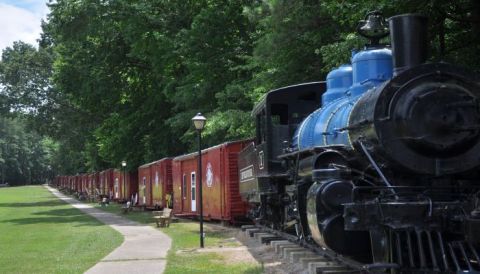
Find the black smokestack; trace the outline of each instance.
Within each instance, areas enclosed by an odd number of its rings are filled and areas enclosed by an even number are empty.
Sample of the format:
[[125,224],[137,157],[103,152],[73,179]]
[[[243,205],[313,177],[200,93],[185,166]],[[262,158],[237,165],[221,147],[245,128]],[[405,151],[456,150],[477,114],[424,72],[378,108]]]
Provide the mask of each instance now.
[[397,74],[408,68],[425,63],[428,57],[428,39],[427,30],[428,26],[427,21],[427,17],[416,14],[404,14],[389,18],[389,24],[392,50],[394,71],[394,74]]

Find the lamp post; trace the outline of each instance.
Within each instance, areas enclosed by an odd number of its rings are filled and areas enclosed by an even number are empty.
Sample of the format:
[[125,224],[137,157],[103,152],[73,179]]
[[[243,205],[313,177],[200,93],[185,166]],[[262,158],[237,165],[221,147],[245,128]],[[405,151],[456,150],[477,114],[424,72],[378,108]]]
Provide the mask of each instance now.
[[200,113],[199,113],[194,117],[192,119],[193,123],[197,132],[198,140],[198,169],[199,187],[198,185],[199,191],[199,201],[200,207],[199,205],[200,217],[200,247],[202,248],[204,247],[203,226],[203,206],[202,183],[202,168],[201,141],[201,132],[203,129],[206,123],[206,118]]
[[121,162],[122,167],[123,171],[123,186],[122,191],[123,189],[122,193],[123,191],[123,197],[126,198],[126,190],[125,192],[126,184],[125,180],[126,178],[125,174],[126,166],[127,164],[125,160]]

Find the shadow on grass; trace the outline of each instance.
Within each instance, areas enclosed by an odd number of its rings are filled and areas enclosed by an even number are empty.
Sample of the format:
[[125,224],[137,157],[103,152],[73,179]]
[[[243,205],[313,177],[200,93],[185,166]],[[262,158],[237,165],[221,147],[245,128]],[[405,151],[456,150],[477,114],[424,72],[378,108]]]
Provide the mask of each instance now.
[[65,205],[65,203],[61,201],[54,199],[49,198],[51,199],[47,201],[35,202],[27,203],[29,202],[6,203],[0,203],[0,207],[10,207],[14,208],[23,207],[41,207],[60,206]]
[[100,226],[104,225],[98,222],[95,222],[90,219],[81,219],[77,216],[73,216],[71,217],[49,217],[27,218],[13,219],[2,221],[4,222],[13,223],[17,225],[22,225],[41,224],[54,223],[58,224],[63,223],[78,223],[78,224],[74,226]]
[[32,215],[52,216],[63,216],[61,217],[70,216],[83,216],[84,214],[79,210],[75,208],[67,208],[63,209],[54,209],[32,213]]
[[12,223],[18,225],[45,224],[50,223],[50,224],[69,223],[76,223],[75,227],[76,226],[102,226],[103,224],[93,219],[82,213],[78,209],[72,208],[67,209],[56,209],[43,211],[32,213],[32,215],[41,215],[41,217],[30,217],[11,219],[3,220],[2,223]]

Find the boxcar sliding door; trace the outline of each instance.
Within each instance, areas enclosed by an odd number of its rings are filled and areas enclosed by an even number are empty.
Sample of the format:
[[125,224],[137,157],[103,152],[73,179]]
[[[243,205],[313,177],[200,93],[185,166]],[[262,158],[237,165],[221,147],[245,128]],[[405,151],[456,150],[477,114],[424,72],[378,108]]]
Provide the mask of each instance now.
[[181,197],[181,203],[182,205],[181,212],[184,212],[186,207],[185,203],[187,195],[187,185],[186,174],[183,174],[182,176],[182,180]]
[[142,179],[141,194],[141,199],[142,199],[141,203],[142,205],[146,205],[146,178],[145,175]]

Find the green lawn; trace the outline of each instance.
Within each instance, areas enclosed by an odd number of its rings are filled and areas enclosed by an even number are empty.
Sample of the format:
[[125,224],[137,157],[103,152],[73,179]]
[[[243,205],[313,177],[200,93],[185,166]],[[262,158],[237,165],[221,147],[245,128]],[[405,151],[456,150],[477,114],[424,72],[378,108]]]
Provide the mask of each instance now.
[[[213,253],[200,253],[194,251],[199,247],[199,226],[198,222],[182,221],[180,222],[171,224],[169,228],[158,228],[172,238],[172,247],[169,252],[167,258],[167,266],[165,272],[166,274],[193,273],[238,273],[251,274],[262,273],[261,266],[255,264],[237,263],[229,261],[218,252]],[[231,232],[225,231],[220,231],[207,223],[205,225],[205,247],[236,246],[237,243],[231,241],[232,236]],[[106,207],[100,207],[97,203],[95,207],[100,208],[109,212],[121,215],[128,218],[142,223],[151,225],[156,227],[153,221],[151,212],[134,211],[127,214],[122,214],[121,206],[117,204],[112,204]],[[185,251],[179,253],[180,250]]]
[[91,267],[123,242],[123,237],[116,231],[54,197],[46,188],[39,186],[0,188],[0,273],[82,273]]

